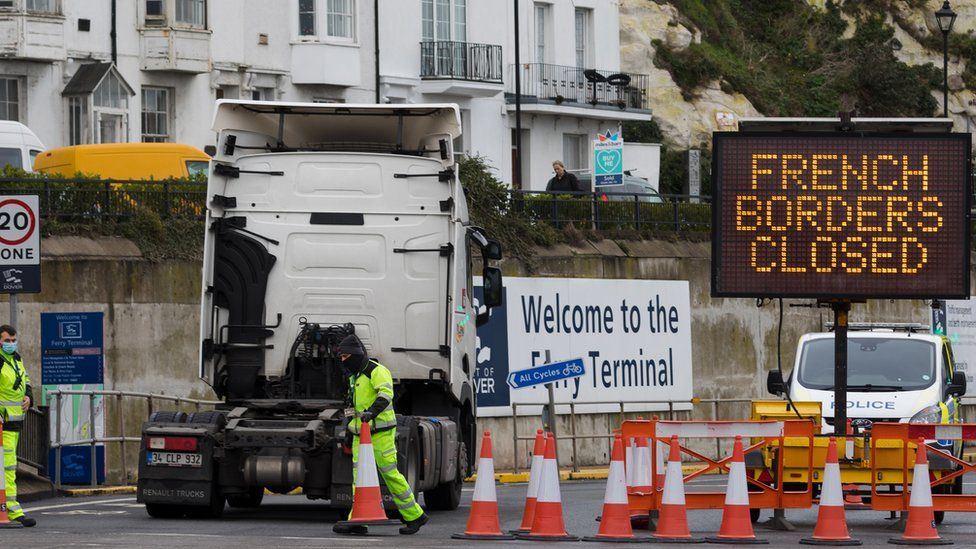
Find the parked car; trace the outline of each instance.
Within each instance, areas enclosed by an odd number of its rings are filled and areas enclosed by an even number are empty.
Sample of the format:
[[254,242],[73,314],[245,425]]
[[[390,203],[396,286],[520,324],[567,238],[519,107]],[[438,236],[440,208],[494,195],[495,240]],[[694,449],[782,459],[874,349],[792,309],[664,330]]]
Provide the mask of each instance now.
[[[628,175],[624,175],[622,184],[597,186],[594,190],[600,194],[600,199],[604,201],[634,201],[634,194],[640,194],[638,201],[649,203],[661,203],[666,202],[655,189],[644,179]],[[577,176],[584,189],[591,188],[592,174],[578,174]]]
[[41,153],[45,148],[43,144],[35,134],[23,124],[13,121],[0,121],[0,169],[6,166],[30,171],[35,157]]
[[71,177],[78,173],[95,175],[110,179],[137,179],[141,180],[179,178],[206,175],[210,158],[206,153],[190,145],[174,143],[116,143],[67,146],[45,151],[35,159],[34,166],[35,171]]

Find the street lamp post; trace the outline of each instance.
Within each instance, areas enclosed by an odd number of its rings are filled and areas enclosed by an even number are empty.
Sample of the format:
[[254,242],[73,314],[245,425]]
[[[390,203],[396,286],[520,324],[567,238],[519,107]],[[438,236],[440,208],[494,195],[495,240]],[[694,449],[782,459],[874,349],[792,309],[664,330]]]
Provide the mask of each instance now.
[[943,35],[943,51],[944,55],[943,62],[943,113],[944,117],[948,117],[948,81],[947,76],[948,54],[948,36],[951,30],[957,15],[951,8],[948,0],[945,0],[943,6],[938,10],[934,14],[939,27]]

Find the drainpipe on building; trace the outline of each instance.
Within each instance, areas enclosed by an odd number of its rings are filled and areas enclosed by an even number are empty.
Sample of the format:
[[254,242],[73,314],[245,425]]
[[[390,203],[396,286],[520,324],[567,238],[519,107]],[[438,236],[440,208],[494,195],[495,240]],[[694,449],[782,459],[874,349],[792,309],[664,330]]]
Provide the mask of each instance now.
[[111,0],[111,18],[110,29],[111,51],[111,59],[113,64],[117,66],[117,35],[116,31],[117,5],[117,0]]
[[380,46],[379,23],[379,0],[374,0],[374,42],[375,60],[375,80],[374,84],[375,88],[375,103],[381,103],[380,84]]

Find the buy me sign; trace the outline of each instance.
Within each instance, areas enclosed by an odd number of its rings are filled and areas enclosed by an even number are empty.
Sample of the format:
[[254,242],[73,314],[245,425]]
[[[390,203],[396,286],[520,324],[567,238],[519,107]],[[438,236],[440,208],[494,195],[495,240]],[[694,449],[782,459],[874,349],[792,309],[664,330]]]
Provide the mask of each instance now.
[[969,295],[969,207],[970,139],[968,134],[929,134],[873,135],[824,133],[804,134],[764,134],[744,133],[715,133],[713,228],[713,295],[730,297],[893,298],[957,297]]
[[40,225],[38,196],[0,196],[0,291],[7,293],[36,293],[40,291]]
[[621,136],[607,131],[607,134],[599,135],[597,140],[593,141],[594,159],[594,186],[623,185],[623,140]]

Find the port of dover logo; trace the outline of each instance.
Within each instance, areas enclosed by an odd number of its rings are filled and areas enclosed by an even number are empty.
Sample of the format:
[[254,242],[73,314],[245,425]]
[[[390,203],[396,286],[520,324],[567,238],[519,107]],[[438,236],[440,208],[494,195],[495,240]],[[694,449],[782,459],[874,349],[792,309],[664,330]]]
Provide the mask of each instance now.
[[594,161],[594,186],[623,185],[623,140],[619,133],[613,133],[609,130],[604,134],[598,135],[598,139],[593,141]]

